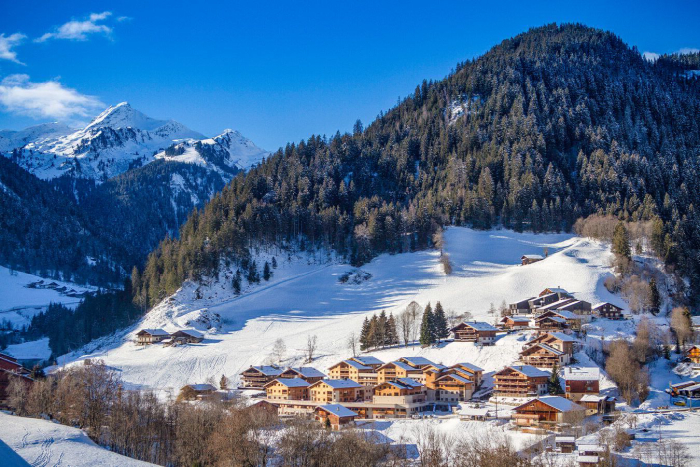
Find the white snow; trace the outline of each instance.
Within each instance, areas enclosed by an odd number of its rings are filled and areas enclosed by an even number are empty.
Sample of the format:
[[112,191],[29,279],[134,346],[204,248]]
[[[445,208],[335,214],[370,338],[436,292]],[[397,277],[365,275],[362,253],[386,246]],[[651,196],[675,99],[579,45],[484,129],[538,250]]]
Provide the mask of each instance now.
[[[28,325],[32,316],[43,310],[51,303],[60,303],[70,307],[77,306],[81,298],[71,297],[65,294],[72,290],[79,294],[88,291],[95,291],[94,287],[80,286],[73,283],[43,278],[30,274],[15,271],[11,271],[7,268],[0,266],[0,322],[6,320],[16,327]],[[43,281],[44,285],[56,283],[56,288],[28,288],[27,285]],[[65,292],[59,291],[65,286]]]
[[[81,430],[45,420],[13,416],[0,412],[0,465],[11,466],[31,465],[36,466],[55,466],[59,465],[76,466],[146,466],[153,465],[113,453],[97,445]],[[17,453],[26,463],[17,458]]]
[[51,355],[51,350],[49,346],[49,338],[43,338],[35,341],[31,341],[18,344],[9,345],[3,352],[9,354],[19,360],[47,360]]

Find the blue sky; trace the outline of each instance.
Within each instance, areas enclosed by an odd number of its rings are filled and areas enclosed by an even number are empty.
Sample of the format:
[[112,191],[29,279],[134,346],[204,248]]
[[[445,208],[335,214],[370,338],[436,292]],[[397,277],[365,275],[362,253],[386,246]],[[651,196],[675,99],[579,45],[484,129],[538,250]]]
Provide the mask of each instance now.
[[613,31],[639,50],[662,53],[700,47],[700,2],[614,2],[583,1],[573,2],[504,1],[494,7],[488,2],[290,2],[78,1],[0,1],[0,129],[18,129],[45,121],[86,122],[104,106],[125,101],[152,117],[175,119],[204,134],[215,135],[225,128],[236,128],[262,147],[271,150],[312,135],[349,131],[358,117],[366,124],[396,103],[398,97],[408,95],[422,79],[441,79],[459,62],[482,54],[494,45],[531,27],[553,22],[578,22]]

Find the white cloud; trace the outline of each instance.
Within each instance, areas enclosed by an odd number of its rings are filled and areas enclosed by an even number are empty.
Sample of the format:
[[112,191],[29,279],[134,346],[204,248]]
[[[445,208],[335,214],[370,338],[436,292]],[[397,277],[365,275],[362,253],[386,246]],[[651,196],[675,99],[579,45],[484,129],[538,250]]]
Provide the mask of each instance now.
[[20,64],[24,64],[18,60],[16,52],[11,49],[20,44],[26,37],[24,34],[19,33],[15,33],[6,37],[4,33],[0,33],[0,59],[5,59]]
[[82,41],[87,40],[89,35],[94,34],[99,34],[108,35],[112,33],[112,28],[106,25],[97,23],[108,18],[112,13],[107,11],[100,13],[91,13],[87,19],[81,21],[75,20],[70,21],[54,29],[54,31],[46,33],[34,41],[38,42],[44,42],[50,39],[62,39]]
[[642,54],[643,58],[647,60],[647,61],[654,62],[659,58],[660,54],[653,52],[646,51]]
[[73,89],[64,86],[57,81],[38,82],[31,82],[29,76],[25,74],[16,74],[5,77],[0,83],[0,105],[8,112],[38,118],[49,118],[72,122],[76,118],[89,116],[95,109],[105,106],[96,97],[84,95]]

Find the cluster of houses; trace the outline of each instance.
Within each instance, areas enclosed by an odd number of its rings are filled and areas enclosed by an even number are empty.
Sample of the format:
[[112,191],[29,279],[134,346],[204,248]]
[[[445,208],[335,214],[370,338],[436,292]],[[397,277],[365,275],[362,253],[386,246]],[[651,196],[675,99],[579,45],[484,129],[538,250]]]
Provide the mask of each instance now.
[[670,400],[673,405],[691,408],[695,408],[700,407],[700,381],[689,380],[684,382],[670,385],[669,389],[667,391],[670,396]]
[[135,343],[138,345],[147,345],[159,343],[166,346],[173,346],[187,344],[200,343],[203,339],[203,334],[195,330],[185,329],[187,330],[179,330],[173,333],[170,333],[162,329],[141,329],[136,335]]
[[0,408],[5,408],[8,395],[8,388],[12,379],[19,379],[29,387],[34,381],[30,376],[30,371],[28,370],[13,357],[4,353],[0,353]]
[[[374,419],[414,417],[438,409],[446,410],[462,401],[470,400],[482,381],[483,369],[468,363],[461,363],[447,367],[422,357],[405,357],[386,363],[374,357],[364,356],[344,360],[330,367],[326,375],[311,367],[284,369],[272,366],[254,366],[241,373],[242,388],[265,390],[264,402],[275,406],[280,415],[301,415],[315,413],[317,419],[325,422],[324,412],[333,418],[338,415],[326,410],[316,411],[320,406],[341,405],[354,413],[353,417]],[[331,420],[341,424],[354,420],[345,410],[343,420]]]

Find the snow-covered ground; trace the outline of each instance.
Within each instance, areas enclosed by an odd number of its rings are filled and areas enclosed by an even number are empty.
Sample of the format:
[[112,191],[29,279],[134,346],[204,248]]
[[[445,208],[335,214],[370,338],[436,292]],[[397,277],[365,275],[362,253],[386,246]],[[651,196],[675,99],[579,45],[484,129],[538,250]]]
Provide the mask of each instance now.
[[[444,237],[453,265],[453,275],[445,276],[438,261],[438,251],[380,256],[361,269],[372,276],[359,284],[338,282],[338,277],[354,269],[342,263],[276,256],[279,266],[271,280],[250,288],[237,298],[231,293],[230,275],[205,288],[188,284],[149,313],[141,322],[126,333],[102,340],[86,348],[84,355],[68,355],[62,362],[97,356],[120,370],[124,380],[134,386],[176,391],[185,384],[202,382],[211,376],[218,380],[222,374],[236,381],[240,372],[269,358],[275,339],[283,338],[287,349],[286,365],[300,365],[308,335],[318,335],[318,356],[311,365],[323,371],[337,361],[348,357],[347,338],[353,332],[358,335],[365,316],[383,311],[397,315],[414,299],[422,306],[439,300],[448,311],[453,310],[458,314],[469,312],[477,319],[493,322],[495,316],[488,313],[491,303],[509,302],[535,295],[546,287],[561,287],[590,302],[607,301],[623,305],[619,298],[610,294],[602,285],[609,273],[608,262],[609,250],[606,246],[590,240],[563,234],[534,235],[502,231],[482,232],[464,228],[449,228]],[[500,339],[495,346],[481,348],[469,343],[444,343],[437,347],[423,349],[417,346],[389,349],[373,353],[386,361],[404,355],[420,355],[445,364],[467,361],[482,366],[488,374],[514,362],[528,335],[520,333]],[[131,342],[137,329],[158,327],[171,331],[181,328],[195,327],[205,332],[205,340],[200,344],[177,347],[149,346],[140,348]],[[522,254],[541,254],[546,246],[550,256],[543,261],[526,266],[518,265]]]
[[40,419],[17,417],[0,412],[0,464],[4,467],[27,466],[56,466],[60,465],[73,466],[146,466],[153,465],[113,453],[95,444],[82,430]]
[[[51,303],[61,303],[72,308],[80,302],[81,298],[68,295],[74,293],[81,294],[85,292],[93,292],[97,289],[92,287],[80,286],[72,283],[42,278],[38,276],[15,271],[11,271],[7,268],[0,266],[0,322],[6,320],[16,327],[28,325],[32,316],[43,310]],[[33,288],[27,286],[31,284],[36,284],[43,280],[43,283]],[[48,286],[53,283],[57,285],[49,287]]]

